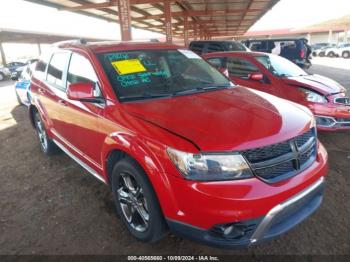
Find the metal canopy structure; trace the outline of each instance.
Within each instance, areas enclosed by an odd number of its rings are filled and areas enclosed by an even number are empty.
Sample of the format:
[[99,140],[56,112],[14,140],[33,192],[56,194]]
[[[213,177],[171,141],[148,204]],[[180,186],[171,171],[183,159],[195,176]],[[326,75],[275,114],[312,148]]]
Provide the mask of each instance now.
[[[77,37],[78,36],[49,33],[34,31],[21,30],[17,29],[7,28],[0,28],[0,43],[21,43],[44,44],[50,44],[55,42],[69,40]],[[91,38],[81,37],[89,41],[101,41],[107,39],[95,38]]]
[[[41,49],[40,44],[51,44],[55,42],[63,41],[72,39],[77,38],[77,36],[69,35],[57,34],[44,32],[32,31],[23,30],[8,28],[0,28],[0,55],[2,63],[6,65],[6,59],[5,52],[3,47],[3,43],[20,43],[37,44],[39,53],[41,53]],[[88,41],[101,41],[107,39],[95,38],[89,38],[83,37]]]
[[165,0],[161,1],[147,0],[25,0],[35,3],[57,8],[58,10],[75,12],[110,21],[120,23],[122,40],[125,41],[131,40],[131,26],[137,28],[148,30],[166,35],[167,42],[172,43],[172,37],[184,39],[186,46],[190,38],[207,40],[213,37],[232,37],[242,35],[261,17],[280,0],[176,0]]

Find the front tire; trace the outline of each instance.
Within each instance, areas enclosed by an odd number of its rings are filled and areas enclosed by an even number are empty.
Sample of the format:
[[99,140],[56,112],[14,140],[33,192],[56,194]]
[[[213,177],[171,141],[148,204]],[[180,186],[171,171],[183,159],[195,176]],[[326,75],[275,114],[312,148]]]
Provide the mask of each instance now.
[[0,81],[3,81],[5,79],[5,75],[1,72],[0,73]]
[[167,227],[155,193],[145,173],[139,165],[133,159],[125,158],[118,162],[113,169],[112,178],[112,190],[116,206],[117,212],[130,233],[136,238],[141,241],[152,243],[158,241],[166,235]]
[[41,118],[38,112],[35,112],[34,118],[37,135],[40,145],[41,149],[44,154],[48,156],[56,154],[58,152],[58,148],[57,147],[52,140],[48,137],[45,127],[44,123]]
[[345,51],[342,53],[342,57],[346,59],[349,59],[350,57],[350,51]]

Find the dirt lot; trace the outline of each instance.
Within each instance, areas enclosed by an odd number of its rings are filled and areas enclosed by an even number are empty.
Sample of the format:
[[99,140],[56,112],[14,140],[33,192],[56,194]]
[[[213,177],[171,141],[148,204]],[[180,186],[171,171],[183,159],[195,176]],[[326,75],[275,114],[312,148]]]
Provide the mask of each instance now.
[[[160,243],[152,245],[137,242],[129,235],[119,219],[115,215],[111,194],[108,188],[89,175],[66,155],[62,154],[48,159],[40,152],[37,140],[28,120],[26,108],[17,105],[10,82],[6,83],[2,82],[0,86],[0,194],[0,254],[138,254],[142,255],[169,254],[211,255],[240,254],[254,255],[272,254],[350,254],[350,180],[349,176],[350,164],[350,133],[320,134],[320,139],[328,150],[330,158],[330,170],[327,180],[325,199],[320,209],[309,219],[292,231],[276,240],[255,247],[239,250],[225,250],[212,248],[170,235]],[[350,88],[350,71],[314,66],[312,70],[332,77]]]

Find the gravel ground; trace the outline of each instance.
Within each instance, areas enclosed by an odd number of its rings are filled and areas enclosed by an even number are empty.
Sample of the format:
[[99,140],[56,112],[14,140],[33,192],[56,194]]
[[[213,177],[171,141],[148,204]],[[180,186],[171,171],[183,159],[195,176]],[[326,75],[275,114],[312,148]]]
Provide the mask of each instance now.
[[[309,219],[290,232],[273,241],[265,243],[260,246],[237,250],[224,250],[209,247],[170,235],[158,244],[147,244],[139,242],[132,238],[116,216],[114,206],[109,188],[97,181],[67,156],[63,154],[48,158],[40,152],[37,140],[28,120],[26,107],[17,105],[10,82],[1,82],[0,87],[0,193],[0,254],[111,254],[134,255],[182,254],[193,255],[223,255],[244,254],[253,257],[257,255],[283,255],[287,254],[332,255],[350,254],[350,209],[349,192],[350,180],[348,171],[350,167],[350,137],[348,132],[320,134],[320,139],[328,149],[330,160],[330,171],[327,178],[325,198],[321,208]],[[330,68],[316,65],[310,71],[330,76],[348,87],[350,86],[350,71]]]

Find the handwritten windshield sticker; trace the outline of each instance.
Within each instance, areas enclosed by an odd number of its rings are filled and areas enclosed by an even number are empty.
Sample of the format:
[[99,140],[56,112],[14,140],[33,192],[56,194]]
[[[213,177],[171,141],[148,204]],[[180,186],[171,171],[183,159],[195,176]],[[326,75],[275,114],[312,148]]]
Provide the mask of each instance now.
[[130,60],[115,61],[111,62],[112,65],[118,73],[119,75],[123,75],[136,73],[148,71],[146,69],[138,59],[128,59]]
[[108,54],[108,59],[110,62],[115,61],[121,60],[125,60],[129,59],[129,55],[126,53],[115,53],[111,54]]
[[200,59],[202,58],[195,53],[189,50],[179,49],[177,50],[188,58],[191,59]]

